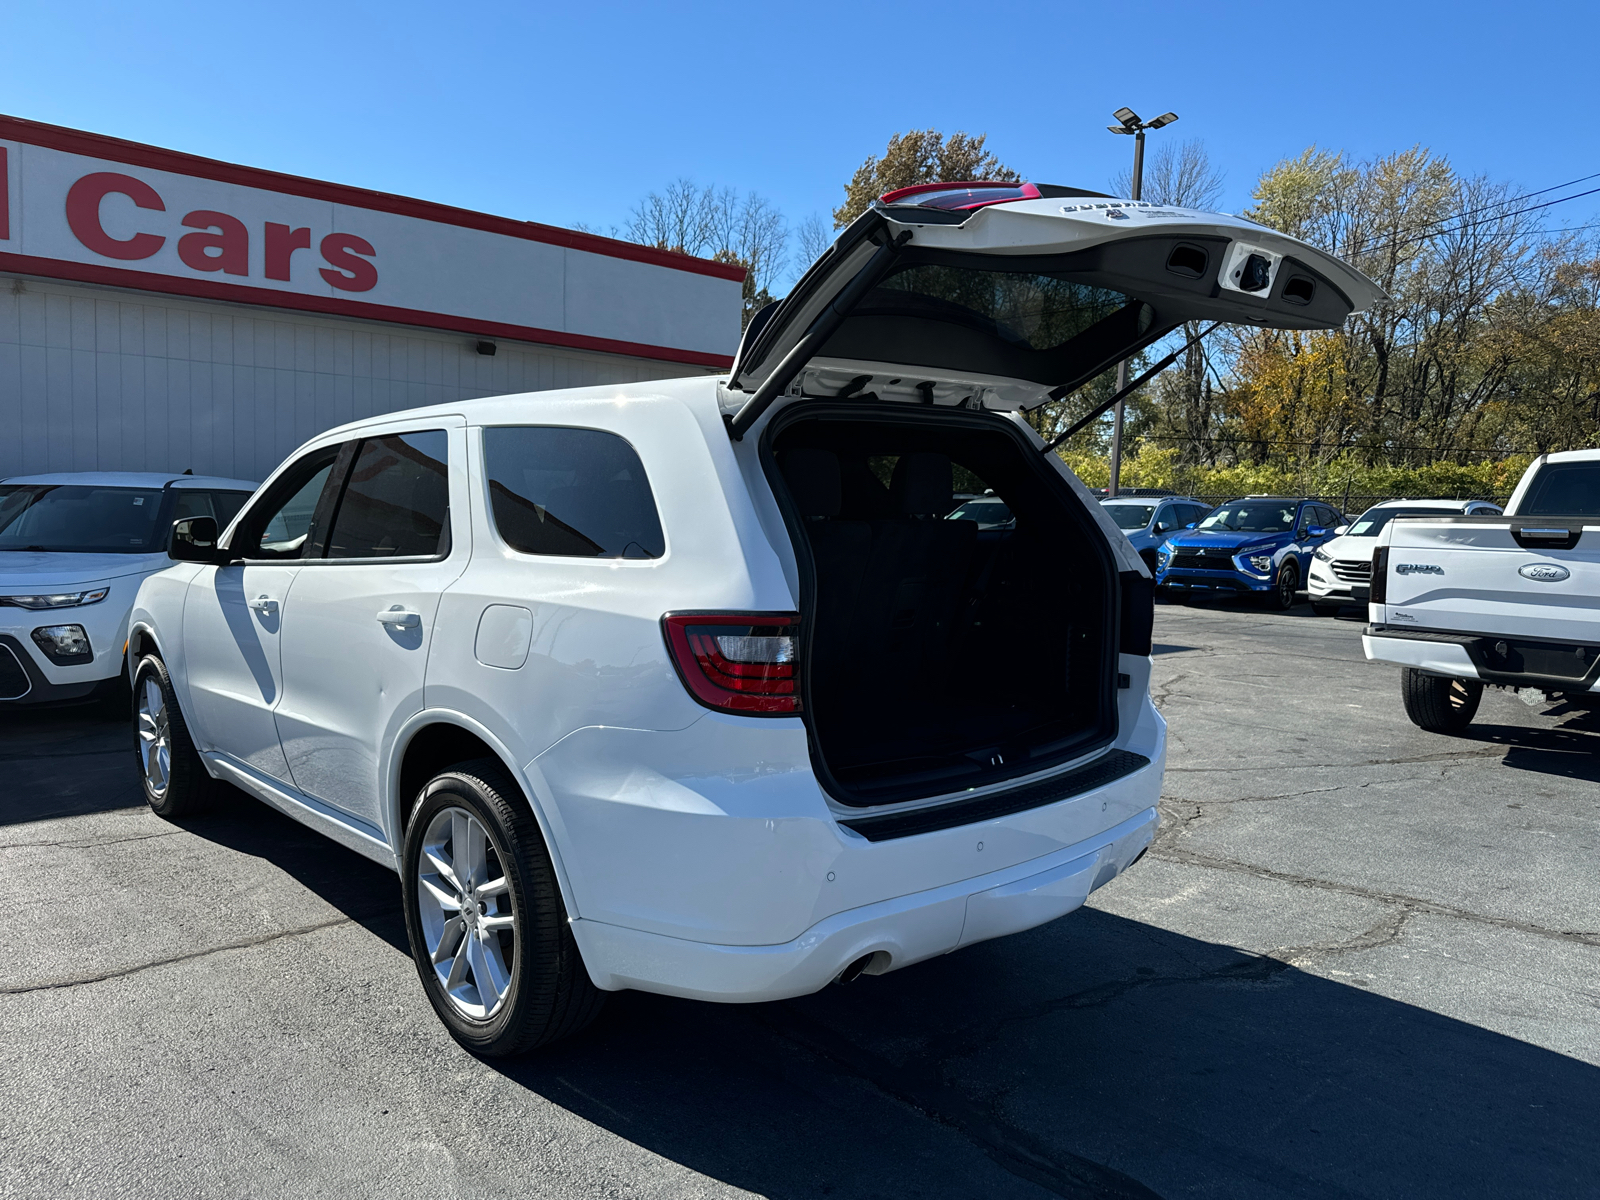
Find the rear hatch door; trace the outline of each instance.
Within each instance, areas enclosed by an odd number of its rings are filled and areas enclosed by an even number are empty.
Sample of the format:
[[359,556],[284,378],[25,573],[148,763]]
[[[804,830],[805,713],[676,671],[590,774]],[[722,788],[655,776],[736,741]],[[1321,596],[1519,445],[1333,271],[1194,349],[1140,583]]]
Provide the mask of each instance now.
[[945,193],[919,193],[890,204],[879,203],[849,226],[784,299],[756,316],[741,342],[726,397],[739,435],[777,395],[895,399],[1006,410],[1032,406],[1071,390],[1188,321],[1214,320],[1285,329],[1333,328],[1382,297],[1381,290],[1353,268],[1314,247],[1241,218],[1024,184],[989,191],[968,184],[977,206],[949,207]]

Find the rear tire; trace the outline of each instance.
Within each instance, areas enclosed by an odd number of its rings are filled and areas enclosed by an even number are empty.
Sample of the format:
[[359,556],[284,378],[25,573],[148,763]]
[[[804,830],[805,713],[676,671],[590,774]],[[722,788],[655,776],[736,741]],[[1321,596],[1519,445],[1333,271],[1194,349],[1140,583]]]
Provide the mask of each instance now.
[[469,1051],[487,1057],[515,1055],[573,1034],[594,1020],[606,997],[591,981],[574,940],[545,841],[517,786],[497,760],[479,759],[457,765],[437,775],[423,788],[407,828],[401,870],[407,932],[418,973],[431,1005],[452,1036]]
[[1414,724],[1428,731],[1443,734],[1458,733],[1471,723],[1482,699],[1483,685],[1477,681],[1428,675],[1414,667],[1402,670],[1401,689],[1405,711]]
[[136,729],[136,750],[146,802],[158,816],[172,820],[202,812],[215,793],[215,782],[209,776],[190,735],[164,662],[153,653],[141,659],[134,675],[132,706]]
[[1264,594],[1268,609],[1283,611],[1292,608],[1296,601],[1299,581],[1298,566],[1293,558],[1288,558],[1280,567],[1272,590]]

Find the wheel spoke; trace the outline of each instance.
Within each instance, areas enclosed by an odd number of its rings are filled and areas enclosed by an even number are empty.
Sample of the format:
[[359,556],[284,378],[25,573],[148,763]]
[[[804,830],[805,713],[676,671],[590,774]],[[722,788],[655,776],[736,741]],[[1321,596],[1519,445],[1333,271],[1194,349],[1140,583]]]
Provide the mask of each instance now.
[[477,937],[470,939],[467,951],[472,967],[474,983],[479,994],[479,999],[486,1012],[495,1009],[509,984],[509,977],[500,959],[497,944],[492,945]]
[[433,845],[426,845],[423,849],[423,853],[440,877],[459,893],[464,891],[455,870],[454,864],[444,856],[439,848]]
[[453,917],[445,923],[438,945],[431,956],[431,961],[437,965],[458,954],[462,936],[465,930],[465,922],[459,917]]
[[478,923],[481,928],[492,933],[505,930],[514,930],[514,916],[510,914],[497,915],[481,917]]
[[453,890],[448,891],[441,887],[428,876],[421,876],[419,881],[422,887],[441,909],[450,912],[459,912],[463,902],[460,896]]
[[474,899],[485,900],[492,897],[506,894],[509,890],[509,881],[503,876],[494,880],[479,884],[472,892]]
[[465,980],[469,965],[469,957],[468,952],[475,939],[468,938],[463,946],[459,946],[445,983],[446,992],[452,992]]

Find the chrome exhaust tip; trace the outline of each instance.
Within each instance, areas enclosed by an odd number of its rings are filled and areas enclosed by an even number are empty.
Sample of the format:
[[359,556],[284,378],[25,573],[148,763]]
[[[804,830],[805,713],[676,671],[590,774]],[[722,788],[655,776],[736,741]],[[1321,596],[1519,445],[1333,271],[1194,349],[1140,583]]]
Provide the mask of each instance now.
[[834,982],[839,985],[845,985],[858,978],[874,959],[876,953],[868,953],[851,962],[839,973]]

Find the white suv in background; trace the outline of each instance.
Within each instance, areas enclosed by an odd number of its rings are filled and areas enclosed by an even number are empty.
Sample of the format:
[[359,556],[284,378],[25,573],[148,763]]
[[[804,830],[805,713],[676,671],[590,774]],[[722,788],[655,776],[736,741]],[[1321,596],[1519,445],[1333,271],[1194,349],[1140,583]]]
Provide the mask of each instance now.
[[[578,1028],[607,991],[632,988],[719,1001],[767,1001],[890,970],[1060,917],[1141,856],[1156,829],[1166,730],[1148,695],[1153,583],[1125,536],[1020,415],[1195,318],[1306,328],[1334,326],[1377,294],[1363,277],[1320,251],[1232,217],[1093,201],[1062,188],[972,184],[892,194],[849,227],[785,300],[751,322],[730,375],[481,399],[391,415],[332,430],[294,453],[225,532],[205,517],[176,523],[172,551],[184,564],[147,580],[136,603],[130,649],[145,794],[157,812],[177,816],[202,800],[209,777],[225,780],[400,873],[408,932],[424,992],[455,1038],[481,1054],[513,1053]],[[993,491],[1012,521],[949,520],[954,494]]]
[[1307,592],[1317,616],[1336,616],[1345,605],[1367,605],[1373,556],[1380,534],[1387,523],[1397,517],[1448,515],[1484,516],[1499,515],[1502,510],[1489,502],[1473,500],[1421,499],[1386,501],[1372,506],[1348,525],[1340,527],[1334,537],[1315,550],[1308,577]]
[[0,481],[0,707],[112,697],[124,686],[124,650],[131,604],[143,578],[172,566],[166,547],[174,520],[205,515],[226,523],[240,510],[256,485],[245,481],[171,474],[83,472],[14,477]]

